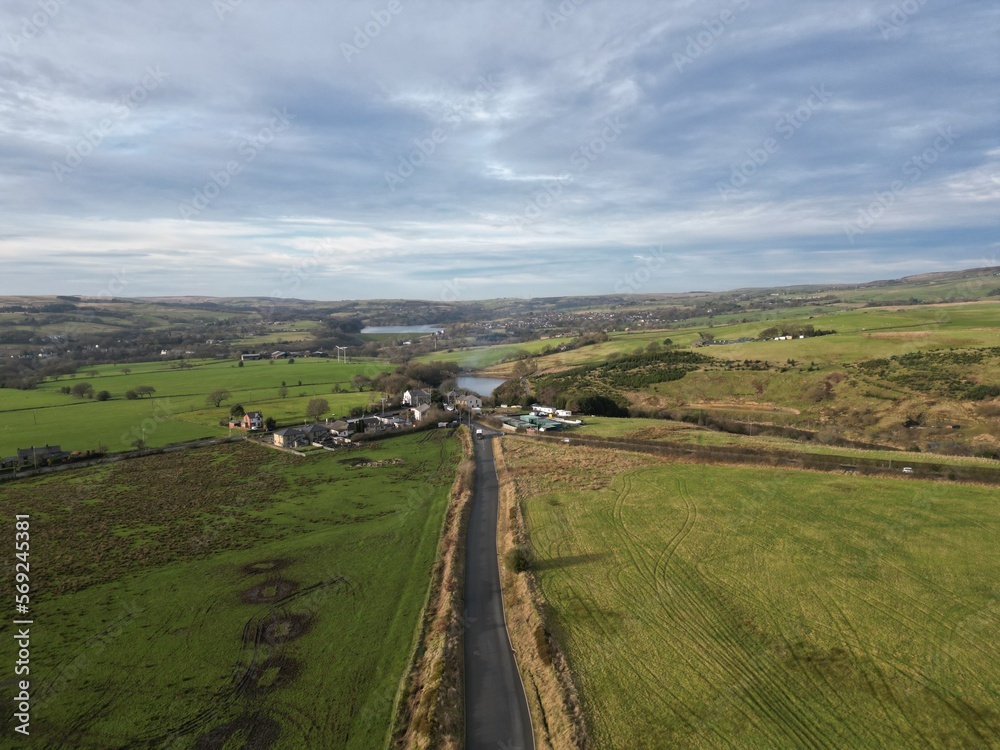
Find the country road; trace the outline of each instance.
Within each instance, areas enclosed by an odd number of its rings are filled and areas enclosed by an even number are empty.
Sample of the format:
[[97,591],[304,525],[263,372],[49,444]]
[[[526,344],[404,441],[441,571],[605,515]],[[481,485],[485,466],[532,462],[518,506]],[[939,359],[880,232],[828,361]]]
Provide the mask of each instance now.
[[476,464],[476,481],[467,539],[465,662],[466,697],[466,750],[534,750],[530,717],[521,681],[506,629],[501,593],[496,542],[498,503],[498,484],[491,437],[498,433],[486,429],[487,439],[474,441]]

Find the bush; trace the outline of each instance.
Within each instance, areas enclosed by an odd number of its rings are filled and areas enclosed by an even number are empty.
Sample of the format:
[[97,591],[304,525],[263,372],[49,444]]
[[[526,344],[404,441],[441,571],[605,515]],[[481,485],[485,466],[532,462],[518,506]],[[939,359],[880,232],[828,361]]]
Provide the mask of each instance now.
[[111,395],[109,391],[105,390],[102,390],[96,393],[95,398],[98,401],[106,401],[111,399]]
[[517,573],[521,573],[530,570],[533,565],[533,554],[531,548],[527,545],[522,544],[514,547],[505,554],[505,563],[507,567]]

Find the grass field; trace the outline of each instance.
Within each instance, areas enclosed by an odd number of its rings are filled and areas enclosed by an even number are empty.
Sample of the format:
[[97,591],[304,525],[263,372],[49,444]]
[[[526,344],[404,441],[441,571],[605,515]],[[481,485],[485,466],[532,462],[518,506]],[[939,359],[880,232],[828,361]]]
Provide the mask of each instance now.
[[[258,410],[282,423],[303,421],[308,401],[316,396],[327,399],[334,415],[343,416],[353,407],[369,404],[372,393],[331,393],[335,387],[351,391],[351,378],[360,373],[371,376],[392,366],[375,361],[346,364],[327,359],[306,358],[289,365],[287,360],[248,361],[240,368],[232,360],[189,360],[190,369],[176,369],[176,362],[156,362],[88,368],[74,378],[49,379],[32,392],[0,388],[0,456],[12,455],[16,449],[59,443],[67,451],[95,450],[103,444],[113,451],[129,450],[134,440],[144,437],[148,445],[153,447],[179,441],[226,434],[228,430],[218,422],[229,417],[229,408],[239,402],[247,411]],[[112,400],[101,402],[61,394],[59,388],[86,382],[96,391],[108,390]],[[206,407],[206,394],[221,388],[231,391],[232,396],[218,408]],[[126,401],[124,393],[140,385],[150,385],[157,389],[153,397]],[[282,380],[288,385],[285,398],[278,396]]]
[[518,344],[505,344],[492,346],[436,352],[418,357],[417,361],[428,362],[435,361],[456,362],[464,369],[473,370],[493,367],[499,363],[525,352],[533,354],[539,353],[548,347],[556,347],[573,339],[568,337],[557,337],[548,339],[532,341]]
[[551,446],[507,438],[504,450],[525,508],[540,583],[551,610],[550,627],[563,646],[576,677],[597,747],[756,748],[796,747],[831,748],[996,747],[1000,741],[1000,606],[998,602],[1000,516],[993,488],[664,462],[647,456],[569,446]]
[[[690,346],[702,332],[710,333],[719,341],[759,336],[760,332],[780,321],[836,330],[837,334],[799,340],[751,342],[707,347],[703,353],[723,359],[765,359],[780,363],[792,358],[822,366],[924,350],[957,347],[1000,346],[1000,301],[855,309],[823,308],[822,313],[805,310],[792,314],[785,312],[748,323],[687,325],[679,328],[652,331],[612,332],[607,342],[537,358],[540,372],[599,362],[614,354],[632,351],[669,338],[678,346]],[[514,364],[496,364],[510,354],[505,346],[453,352],[455,358],[469,357],[462,366],[484,368],[498,374],[509,374]],[[540,352],[546,342],[530,342]]]
[[[397,690],[412,651],[460,445],[440,431],[382,441],[364,450],[299,458],[247,443],[141,459],[3,487],[0,503],[4,516],[30,512],[34,634],[31,673],[34,707],[30,746],[61,747],[373,748],[386,746]],[[0,648],[3,663],[14,664],[13,641],[9,637]],[[0,721],[4,737],[13,737],[9,710]],[[4,566],[13,570],[12,552],[3,552]],[[11,583],[1,585],[10,599]]]

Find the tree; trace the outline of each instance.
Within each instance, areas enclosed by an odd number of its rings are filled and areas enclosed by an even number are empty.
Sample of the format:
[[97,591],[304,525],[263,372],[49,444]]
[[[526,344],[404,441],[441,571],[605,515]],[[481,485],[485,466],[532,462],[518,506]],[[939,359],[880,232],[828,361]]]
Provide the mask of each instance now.
[[93,396],[94,390],[92,385],[88,383],[78,383],[71,388],[71,393],[74,397],[81,398],[92,398]]
[[127,375],[131,373],[131,369],[127,367],[123,368],[121,368],[122,375],[123,374]]
[[110,392],[106,390],[102,390],[96,393],[95,398],[98,401],[105,401],[110,400],[111,396]]
[[220,406],[222,402],[230,398],[232,393],[225,389],[217,389],[209,394],[206,398],[206,403],[211,406],[218,407]]
[[151,396],[155,392],[155,388],[151,386],[141,385],[127,391],[125,395],[127,399],[131,400],[140,398],[144,396]]
[[245,366],[245,364],[243,360],[242,359],[238,361],[237,366],[241,368]]
[[275,419],[272,417],[267,417],[264,422],[264,426],[265,430],[272,431],[274,430],[277,424]]
[[245,413],[244,407],[240,404],[236,404],[231,407],[230,412],[231,417],[238,419],[244,417]]
[[330,411],[330,409],[327,399],[316,398],[310,400],[307,406],[306,413],[306,417],[310,419],[317,420]]
[[288,389],[284,383],[280,386],[278,390],[278,394],[280,398],[286,398],[288,394]]
[[289,357],[287,361],[288,365],[289,363],[290,365],[295,363],[295,359],[291,357]]
[[352,384],[357,388],[359,392],[371,387],[372,383],[371,378],[363,374],[356,374],[352,380]]

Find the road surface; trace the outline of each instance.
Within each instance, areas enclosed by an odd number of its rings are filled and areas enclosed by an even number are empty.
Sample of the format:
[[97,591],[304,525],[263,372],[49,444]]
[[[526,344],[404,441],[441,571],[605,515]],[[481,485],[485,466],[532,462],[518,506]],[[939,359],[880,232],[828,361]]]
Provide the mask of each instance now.
[[505,624],[497,558],[496,536],[498,505],[498,485],[491,438],[498,433],[484,428],[485,439],[474,440],[476,464],[476,481],[467,537],[465,608],[466,750],[534,750],[529,711]]

